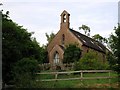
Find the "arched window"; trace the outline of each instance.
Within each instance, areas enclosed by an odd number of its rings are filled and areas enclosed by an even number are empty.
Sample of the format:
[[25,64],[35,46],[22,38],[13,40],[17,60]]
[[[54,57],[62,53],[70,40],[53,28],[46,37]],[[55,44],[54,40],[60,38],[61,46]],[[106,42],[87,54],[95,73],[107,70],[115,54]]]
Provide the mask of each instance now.
[[64,33],[62,36],[62,45],[64,45],[65,37]]
[[63,22],[66,22],[66,14],[64,14],[63,17]]
[[59,53],[56,51],[54,55],[54,61],[55,65],[57,63],[59,63],[60,58],[59,57]]

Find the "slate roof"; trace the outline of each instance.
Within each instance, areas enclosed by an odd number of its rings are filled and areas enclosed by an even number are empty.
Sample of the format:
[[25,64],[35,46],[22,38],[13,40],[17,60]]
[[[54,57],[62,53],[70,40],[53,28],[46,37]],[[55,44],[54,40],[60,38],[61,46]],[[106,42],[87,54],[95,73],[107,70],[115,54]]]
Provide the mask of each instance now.
[[101,52],[106,53],[106,47],[101,43],[91,38],[76,31],[72,29],[69,30],[83,43],[83,45],[96,50]]

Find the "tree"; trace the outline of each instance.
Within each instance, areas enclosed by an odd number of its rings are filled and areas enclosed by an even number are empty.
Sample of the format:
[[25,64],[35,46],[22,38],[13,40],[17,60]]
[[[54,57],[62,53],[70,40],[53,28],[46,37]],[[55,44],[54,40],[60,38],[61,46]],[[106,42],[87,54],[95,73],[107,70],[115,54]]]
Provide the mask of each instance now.
[[112,52],[108,52],[106,56],[108,57],[106,57],[110,67],[110,69],[115,70],[116,68],[116,62],[115,57]]
[[[113,59],[116,61],[115,66],[115,68],[116,66],[115,71],[117,71],[119,77],[117,78],[120,78],[120,25],[119,23],[117,28],[116,26],[114,29],[115,30],[115,34],[111,34],[110,38],[109,39],[109,44],[111,48],[113,54],[115,58]],[[119,81],[120,83],[120,80]]]
[[85,33],[85,35],[90,36],[90,27],[87,26],[87,25],[83,25],[80,27],[79,28],[80,31],[82,29]]
[[34,45],[33,44],[34,48],[33,51],[32,51],[34,55],[32,56],[33,58],[34,56],[35,60],[36,58],[39,64],[44,63],[48,62],[47,61],[47,49],[43,47],[45,46],[40,46],[38,42],[37,43],[36,38],[33,38],[32,42]]
[[69,44],[66,48],[64,52],[64,58],[63,62],[66,63],[72,63],[79,60],[81,55],[81,51],[80,48],[73,44]]
[[113,34],[112,33],[108,39],[109,43],[108,41],[108,45],[113,54],[115,53],[116,49],[117,41],[117,39],[116,35]]
[[37,72],[38,68],[38,64],[37,60],[33,59],[35,60],[27,58],[24,58],[14,64],[12,71],[13,77],[14,75],[14,80],[13,80],[15,84],[16,87],[19,88],[17,87],[22,88],[30,88],[31,86],[31,88],[35,87],[36,82],[35,84],[36,81],[35,80],[35,76]]
[[11,20],[9,16],[9,12],[6,12],[6,14],[2,14],[2,74],[3,78],[2,78],[3,83],[8,83],[13,79],[11,72],[11,68],[13,65],[15,63],[23,58],[27,57],[36,59],[40,63],[44,62],[43,61],[43,58],[45,54],[43,54],[44,50],[43,48],[39,46],[39,45],[35,39],[32,40],[31,34],[32,36],[32,34],[27,32],[27,30],[22,27],[24,26],[20,26]]
[[45,34],[47,38],[48,44],[50,43],[55,36],[56,35],[52,32],[49,36],[46,32]]
[[96,35],[92,36],[92,38],[102,43],[107,43],[108,42],[106,38],[104,38],[98,34],[94,34]]

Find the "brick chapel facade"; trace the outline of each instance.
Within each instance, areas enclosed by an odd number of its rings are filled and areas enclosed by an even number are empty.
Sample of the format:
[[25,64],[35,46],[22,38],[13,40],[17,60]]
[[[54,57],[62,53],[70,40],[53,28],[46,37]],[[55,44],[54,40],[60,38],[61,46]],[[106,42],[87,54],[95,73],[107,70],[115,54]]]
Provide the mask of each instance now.
[[97,53],[100,59],[104,61],[106,57],[106,50],[107,50],[105,46],[99,42],[94,40],[94,39],[91,38],[72,29],[70,29],[70,14],[66,11],[64,10],[61,15],[61,18],[60,29],[53,39],[48,45],[47,47],[48,55],[49,63],[52,64],[61,64],[63,61],[65,45],[66,46],[70,44],[78,44],[78,45],[82,51],[82,56],[86,53],[90,51],[92,51],[96,52],[96,55]]

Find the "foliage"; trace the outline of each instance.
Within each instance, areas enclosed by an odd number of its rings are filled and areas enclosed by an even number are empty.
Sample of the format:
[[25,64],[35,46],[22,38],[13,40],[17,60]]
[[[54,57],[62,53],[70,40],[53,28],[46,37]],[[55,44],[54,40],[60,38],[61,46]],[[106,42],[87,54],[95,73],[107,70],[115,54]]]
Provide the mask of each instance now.
[[94,34],[96,35],[92,36],[92,38],[102,43],[107,43],[108,42],[106,38],[103,37],[98,34]]
[[13,69],[13,73],[12,71],[14,78],[14,82],[17,88],[18,87],[23,88],[27,88],[34,87],[35,81],[35,75],[37,71],[38,67],[38,63],[37,60],[34,59],[24,58],[14,64]]
[[115,70],[116,66],[116,60],[114,55],[110,52],[108,52],[107,55],[107,60],[109,64],[110,68],[110,69]]
[[34,58],[39,62],[37,63],[41,63],[39,64],[46,62],[47,56],[47,52],[46,48],[42,47],[40,47],[38,41],[37,43],[36,38],[33,38],[32,42],[31,42],[33,45],[33,49],[31,50],[32,56],[27,56],[30,57]]
[[80,48],[73,44],[69,44],[64,51],[64,58],[63,62],[66,63],[71,63],[79,60],[81,55],[81,51]]
[[116,67],[115,70],[116,71],[117,71],[120,78],[120,24],[117,25],[119,26],[114,28],[115,32],[115,34],[111,34],[110,38],[109,39],[109,44],[111,48],[114,58],[114,59],[116,62],[112,64]]
[[112,52],[113,53],[114,53],[116,49],[115,50],[117,43],[117,37],[113,34],[112,33],[108,39],[108,44],[109,42],[108,46]]
[[109,66],[108,66],[107,62],[103,64],[103,62],[99,60],[98,61],[98,56],[93,52],[89,52],[87,53],[77,62],[75,62],[74,69],[77,70],[92,70],[90,69],[94,70],[105,69],[103,70],[108,69]]
[[80,31],[82,28],[85,33],[85,35],[90,36],[90,27],[87,26],[87,25],[83,25],[80,27],[79,28]]
[[48,44],[50,43],[55,36],[56,35],[52,32],[49,36],[46,32],[45,34],[47,38]]
[[9,12],[6,12],[6,14],[2,14],[2,61],[3,59],[2,64],[2,69],[3,79],[3,83],[7,83],[11,80],[12,80],[13,77],[11,75],[11,65],[12,67],[14,63],[20,60],[25,57],[33,58],[37,60],[38,60],[39,64],[40,62],[41,64],[46,57],[44,53],[45,52],[43,47],[40,47],[38,43],[35,38],[32,38],[31,36],[32,34],[27,32],[27,30],[22,27],[24,26],[20,26],[11,20],[9,16]]

